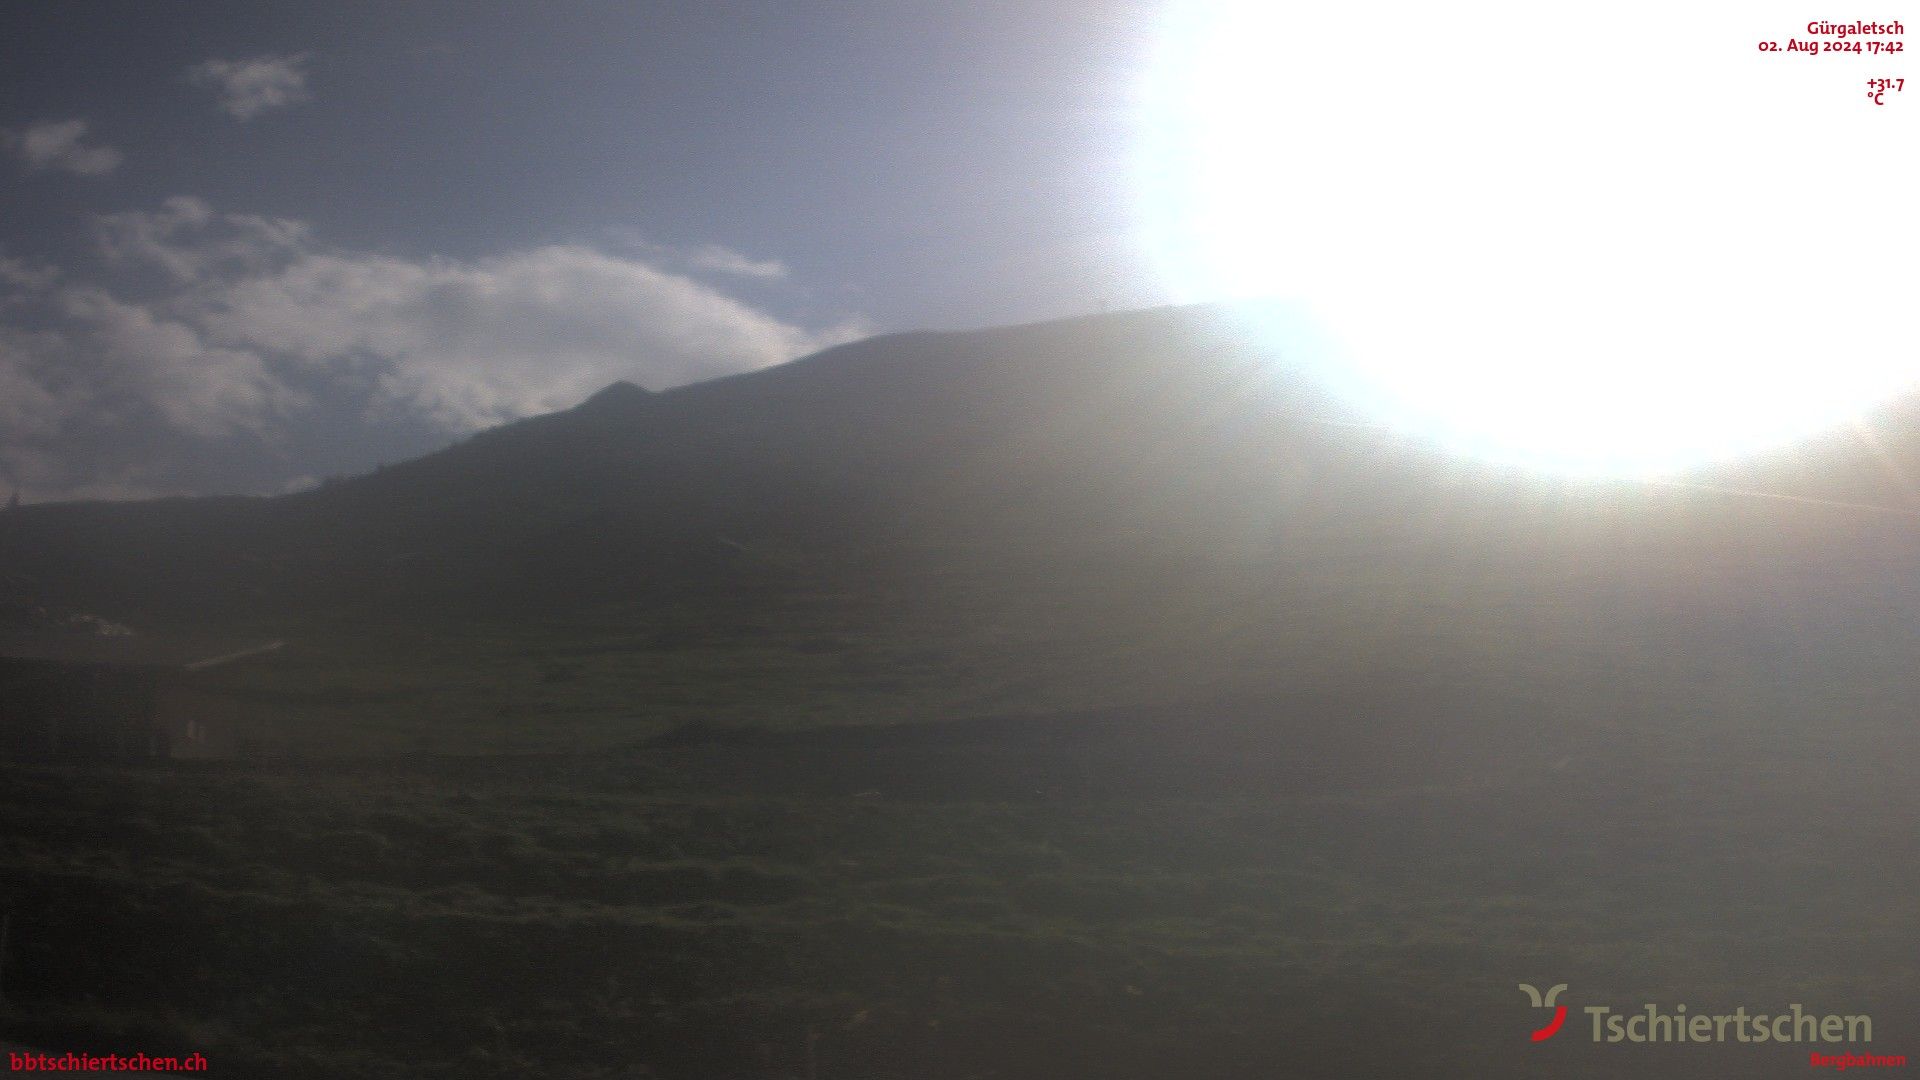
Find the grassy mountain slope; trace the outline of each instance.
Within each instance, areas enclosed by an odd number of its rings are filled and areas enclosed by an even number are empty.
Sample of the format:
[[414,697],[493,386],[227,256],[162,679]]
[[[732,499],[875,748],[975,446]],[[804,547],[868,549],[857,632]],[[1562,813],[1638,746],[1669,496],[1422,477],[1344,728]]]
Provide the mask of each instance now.
[[[1558,480],[1456,460],[1371,427],[1223,309],[1168,309],[999,330],[876,337],[773,369],[658,394],[618,384],[572,410],[504,426],[420,459],[292,497],[35,507],[0,517],[0,548],[11,609],[85,610],[163,633],[225,625],[294,639],[287,661],[235,679],[311,731],[342,723],[405,742],[445,719],[486,746],[635,737],[690,718],[766,723],[865,722],[1255,695],[1302,683],[1343,686],[1384,672],[1577,700],[1636,686],[1699,687],[1771,700],[1840,679],[1898,680],[1915,574],[1914,517],[1741,493],[1748,490],[1903,507],[1896,472],[1850,437],[1674,484]],[[1904,430],[1889,417],[1878,450],[1898,454]]]

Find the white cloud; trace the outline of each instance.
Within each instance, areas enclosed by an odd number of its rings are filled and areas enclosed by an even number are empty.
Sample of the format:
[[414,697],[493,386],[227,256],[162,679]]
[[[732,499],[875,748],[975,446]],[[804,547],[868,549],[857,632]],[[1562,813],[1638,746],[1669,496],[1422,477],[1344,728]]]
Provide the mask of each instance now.
[[699,269],[749,278],[774,280],[787,278],[789,272],[785,264],[777,260],[756,260],[718,245],[706,245],[695,249],[688,257],[693,266]]
[[52,386],[53,376],[48,360],[66,343],[60,335],[49,332],[31,332],[0,325],[0,441],[44,437],[55,433],[71,411],[61,399]]
[[605,230],[605,236],[617,248],[648,260],[650,264],[691,273],[715,274],[771,281],[786,279],[791,271],[778,259],[756,259],[720,244],[707,244],[685,247],[653,242],[639,231],[627,226],[614,226]]
[[188,69],[188,77],[194,84],[215,88],[220,96],[220,107],[238,120],[247,121],[267,111],[309,101],[312,96],[307,86],[308,75],[304,66],[309,56],[304,54],[264,55],[242,60],[211,59]]
[[58,170],[84,176],[100,176],[111,172],[123,161],[123,155],[112,147],[86,145],[83,141],[88,126],[86,121],[76,119],[35,125],[19,131],[5,133],[5,145],[35,171]]
[[300,397],[281,383],[256,352],[211,345],[193,328],[87,285],[52,290],[38,314],[45,321],[57,321],[59,328],[30,330],[0,323],[0,442],[52,438],[74,422],[121,425],[150,418],[170,429],[194,437],[216,439],[240,432],[261,432],[273,417],[297,406]]
[[285,385],[256,351],[210,345],[196,329],[91,287],[62,289],[58,306],[69,321],[76,349],[95,370],[94,392],[119,392],[152,408],[173,429],[199,437],[217,438],[245,431],[260,433],[272,418],[300,404],[300,396]]
[[296,221],[243,214],[218,214],[203,200],[189,196],[176,196],[166,199],[158,211],[134,211],[96,216],[93,223],[96,242],[102,255],[114,264],[148,262],[181,284],[196,282],[217,271],[230,273],[263,267],[276,257],[298,252],[309,243],[308,226]]

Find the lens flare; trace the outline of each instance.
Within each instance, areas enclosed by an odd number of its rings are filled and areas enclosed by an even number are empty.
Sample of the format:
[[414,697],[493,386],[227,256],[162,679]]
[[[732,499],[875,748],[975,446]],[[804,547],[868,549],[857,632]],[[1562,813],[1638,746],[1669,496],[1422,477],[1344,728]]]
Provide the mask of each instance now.
[[1920,93],[1877,107],[1865,91],[1872,58],[1765,53],[1758,43],[1808,37],[1804,10],[1766,2],[1673,7],[1632,1],[1614,6],[1219,4],[1170,8],[1145,86],[1138,183],[1144,232],[1174,294],[1189,300],[1255,296],[1283,297],[1326,334],[1312,360],[1383,419],[1472,452],[1549,468],[1602,473],[1658,473],[1781,445],[1837,425],[1920,383],[1920,340],[1914,325],[1920,226],[1907,190],[1920,172]]

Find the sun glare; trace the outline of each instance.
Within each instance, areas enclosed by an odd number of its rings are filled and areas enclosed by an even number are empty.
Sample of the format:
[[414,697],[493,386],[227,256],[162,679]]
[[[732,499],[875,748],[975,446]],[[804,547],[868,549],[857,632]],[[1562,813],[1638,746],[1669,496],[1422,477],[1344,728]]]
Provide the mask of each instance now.
[[1283,297],[1325,332],[1311,359],[1383,418],[1471,452],[1548,467],[1606,473],[1660,472],[1783,444],[1843,422],[1918,381],[1915,178],[1920,176],[1920,85],[1871,101],[1866,80],[1907,66],[1868,55],[1764,52],[1760,43],[1810,39],[1805,10],[1765,2],[1686,6],[1628,3],[1623,6],[1186,4],[1170,9],[1146,86],[1140,184],[1144,226],[1174,291],[1184,299]]

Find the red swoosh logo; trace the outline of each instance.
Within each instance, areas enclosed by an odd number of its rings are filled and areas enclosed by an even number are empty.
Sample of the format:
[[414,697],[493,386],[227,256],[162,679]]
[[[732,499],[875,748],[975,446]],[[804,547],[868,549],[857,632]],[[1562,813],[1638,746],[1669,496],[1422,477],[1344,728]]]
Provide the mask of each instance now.
[[1567,1014],[1567,1006],[1557,1006],[1553,1020],[1545,1027],[1531,1033],[1531,1039],[1535,1042],[1545,1041],[1557,1033],[1565,1021]]

